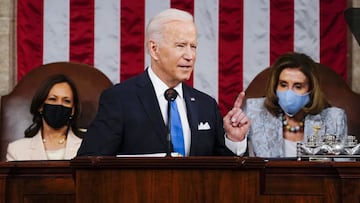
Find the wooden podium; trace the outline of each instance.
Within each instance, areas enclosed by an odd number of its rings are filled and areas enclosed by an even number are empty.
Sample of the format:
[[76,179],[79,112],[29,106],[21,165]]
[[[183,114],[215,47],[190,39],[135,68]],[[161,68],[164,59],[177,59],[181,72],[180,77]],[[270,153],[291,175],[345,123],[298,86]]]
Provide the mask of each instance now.
[[[133,203],[140,202],[180,202],[184,203],[197,202],[241,202],[247,200],[257,203],[256,194],[260,186],[258,181],[259,171],[264,165],[263,160],[257,159],[242,159],[235,157],[211,157],[163,158],[103,158],[93,157],[73,160],[71,164],[75,170],[76,184],[77,202],[129,202]],[[241,172],[237,169],[241,168]]]
[[71,164],[75,171],[76,193],[76,202],[80,203],[89,202],[155,202],[187,203],[192,202],[238,202],[287,202],[322,202],[326,203],[337,202],[359,202],[360,192],[360,162],[318,162],[296,161],[270,161],[258,158],[222,157],[197,157],[175,158],[122,158],[100,157],[85,157],[74,159]]

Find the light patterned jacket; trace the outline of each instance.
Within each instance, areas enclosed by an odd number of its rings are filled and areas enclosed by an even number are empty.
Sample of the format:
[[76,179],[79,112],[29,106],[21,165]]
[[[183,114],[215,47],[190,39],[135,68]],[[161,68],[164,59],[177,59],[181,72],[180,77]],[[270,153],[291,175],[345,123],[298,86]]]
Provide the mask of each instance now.
[[[283,127],[281,115],[277,117],[273,116],[264,106],[264,102],[265,98],[255,98],[251,99],[247,99],[244,109],[245,113],[251,120],[251,125],[247,135],[249,143],[249,148],[253,150],[255,156],[261,157],[272,158],[285,157],[284,150]],[[332,134],[337,136],[335,137],[343,142],[344,142],[347,131],[347,118],[344,110],[334,107],[330,107],[323,110],[320,114],[314,115],[306,115],[304,123],[304,138],[302,142],[305,143],[308,137],[314,134],[314,126],[320,126],[318,133],[319,136]]]

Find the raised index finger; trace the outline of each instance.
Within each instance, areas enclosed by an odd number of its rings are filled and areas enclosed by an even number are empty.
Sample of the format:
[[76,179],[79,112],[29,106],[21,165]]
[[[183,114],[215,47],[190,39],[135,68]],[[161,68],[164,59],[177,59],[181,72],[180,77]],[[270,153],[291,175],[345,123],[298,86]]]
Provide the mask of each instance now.
[[242,103],[243,101],[244,96],[245,98],[245,92],[242,91],[237,97],[234,103],[234,108],[241,108]]

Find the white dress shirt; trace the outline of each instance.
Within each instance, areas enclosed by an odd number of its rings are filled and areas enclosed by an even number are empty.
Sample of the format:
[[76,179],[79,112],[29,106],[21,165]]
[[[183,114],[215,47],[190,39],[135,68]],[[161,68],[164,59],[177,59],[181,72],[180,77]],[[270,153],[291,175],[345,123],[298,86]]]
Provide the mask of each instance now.
[[[185,156],[189,155],[191,140],[190,135],[191,137],[191,132],[186,114],[186,108],[185,101],[183,96],[183,92],[181,83],[174,88],[177,91],[178,95],[175,100],[177,105],[180,116],[184,139],[185,152]],[[148,71],[150,79],[154,87],[155,91],[160,107],[163,119],[164,119],[164,123],[167,125],[168,118],[167,112],[168,102],[165,98],[164,94],[165,92],[169,87],[162,81],[156,75],[152,70],[153,69],[149,68]]]

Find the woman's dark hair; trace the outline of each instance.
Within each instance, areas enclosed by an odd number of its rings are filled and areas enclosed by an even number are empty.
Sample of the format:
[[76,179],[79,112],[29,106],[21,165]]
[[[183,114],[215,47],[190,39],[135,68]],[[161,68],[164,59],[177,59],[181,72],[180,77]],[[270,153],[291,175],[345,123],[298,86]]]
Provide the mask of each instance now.
[[33,97],[30,108],[30,112],[33,116],[33,122],[25,131],[25,137],[31,137],[35,136],[42,127],[42,116],[39,111],[42,106],[47,98],[49,93],[51,89],[55,84],[62,83],[68,83],[72,91],[73,96],[74,108],[74,113],[68,124],[72,129],[75,135],[79,136],[77,124],[77,119],[79,114],[80,108],[80,104],[78,96],[78,92],[75,83],[71,79],[66,76],[62,74],[57,74],[49,77],[45,79],[37,90]]
[[276,116],[280,114],[282,110],[278,103],[278,98],[276,94],[276,90],[278,85],[280,74],[285,68],[298,69],[305,75],[309,82],[310,102],[303,109],[305,113],[314,114],[318,114],[325,108],[329,106],[329,104],[326,100],[320,87],[320,81],[317,64],[308,56],[301,53],[292,52],[281,55],[272,66],[270,76],[266,88],[266,93],[265,106],[269,111],[271,113]]

